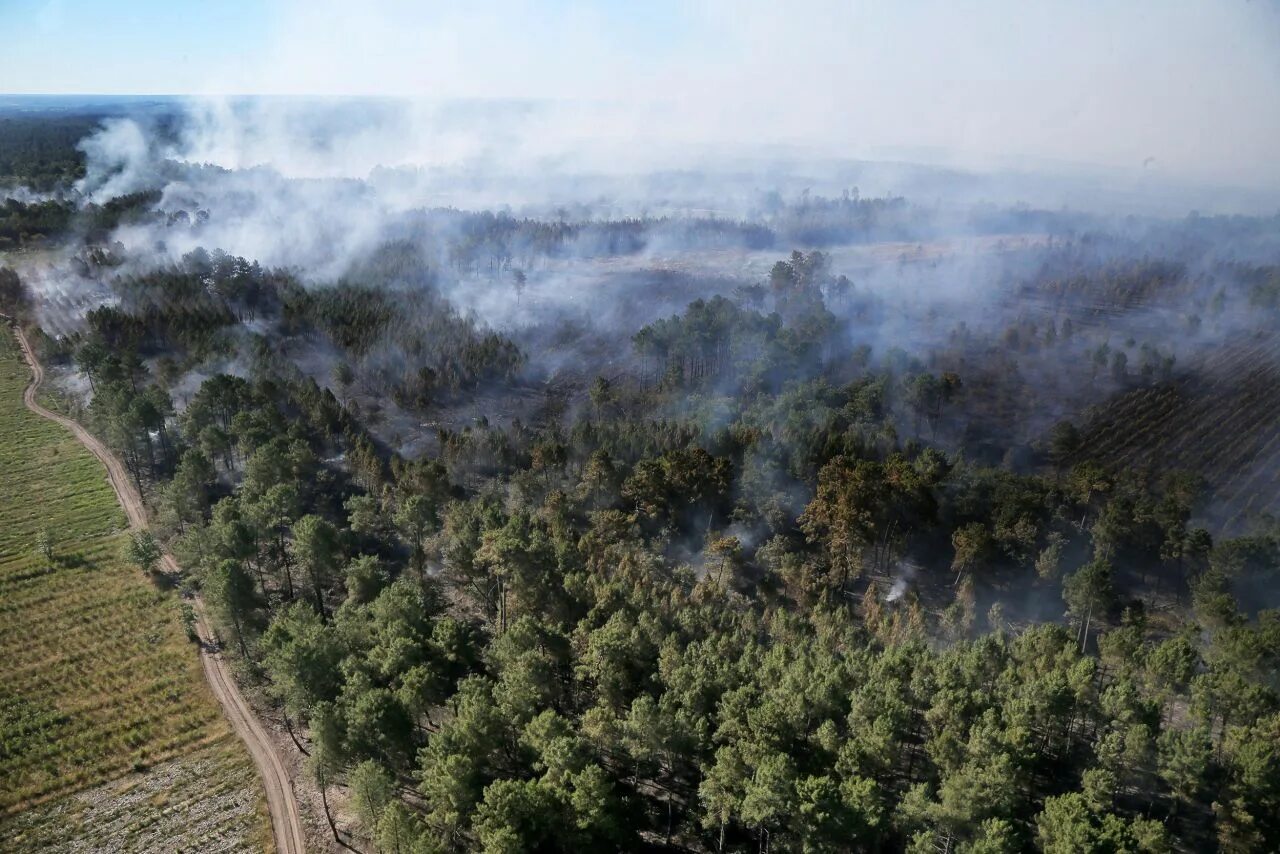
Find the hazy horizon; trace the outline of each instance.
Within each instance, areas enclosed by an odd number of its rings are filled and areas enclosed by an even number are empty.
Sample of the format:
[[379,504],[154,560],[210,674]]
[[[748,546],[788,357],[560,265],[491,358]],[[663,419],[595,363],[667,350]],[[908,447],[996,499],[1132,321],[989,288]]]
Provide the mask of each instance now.
[[[165,91],[187,96],[384,97],[433,102],[470,99],[555,103],[562,119],[548,145],[569,155],[589,149],[713,151],[780,146],[828,159],[905,159],[981,172],[1022,164],[1101,168],[1136,180],[1255,188],[1280,194],[1280,163],[1272,155],[1280,119],[1280,4],[1242,0],[1129,3],[1124,5],[988,2],[963,10],[943,3],[851,4],[811,0],[779,10],[763,3],[595,4],[505,2],[479,10],[460,3],[415,4],[381,0],[350,10],[343,4],[237,0],[204,10],[174,10],[152,0],[121,7],[82,0],[54,0],[0,10],[0,26],[19,35],[0,74],[0,91],[48,95],[96,92],[108,97]],[[590,104],[591,116],[569,116]]]

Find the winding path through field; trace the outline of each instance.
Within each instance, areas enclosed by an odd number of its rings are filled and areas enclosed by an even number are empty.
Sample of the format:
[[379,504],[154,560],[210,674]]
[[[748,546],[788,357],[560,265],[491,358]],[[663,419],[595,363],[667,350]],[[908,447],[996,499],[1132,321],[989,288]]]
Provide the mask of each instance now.
[[[266,792],[276,851],[280,854],[304,854],[306,850],[299,807],[288,776],[271,740],[238,689],[225,659],[216,651],[202,601],[197,597],[194,603],[202,651],[201,658],[205,676],[212,691],[234,729],[248,749],[262,777]],[[146,528],[145,509],[139,493],[130,480],[123,465],[111,451],[75,421],[46,409],[37,402],[36,395],[45,374],[21,327],[15,324],[14,328],[24,356],[34,376],[24,392],[24,403],[29,410],[66,428],[105,466],[109,480],[133,528]],[[168,571],[177,574],[179,568],[172,556],[166,553],[162,562]]]

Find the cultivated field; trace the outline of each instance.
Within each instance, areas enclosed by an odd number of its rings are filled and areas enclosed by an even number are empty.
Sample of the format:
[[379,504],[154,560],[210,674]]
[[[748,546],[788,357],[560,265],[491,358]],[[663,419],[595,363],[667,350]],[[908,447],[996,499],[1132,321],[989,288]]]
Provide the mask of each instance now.
[[[254,766],[222,716],[201,675],[201,665],[180,624],[178,602],[121,560],[124,518],[99,464],[68,432],[24,409],[21,393],[30,375],[10,334],[0,336],[0,546],[0,850],[259,850],[269,845],[270,833]],[[39,545],[43,531],[51,545],[52,561]]]

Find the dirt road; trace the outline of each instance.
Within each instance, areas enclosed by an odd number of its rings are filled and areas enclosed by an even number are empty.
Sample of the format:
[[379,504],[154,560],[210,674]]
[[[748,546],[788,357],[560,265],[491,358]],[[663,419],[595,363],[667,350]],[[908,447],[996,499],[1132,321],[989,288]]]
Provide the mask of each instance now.
[[[194,603],[202,651],[201,660],[208,684],[234,729],[248,749],[262,778],[266,792],[276,851],[280,854],[302,854],[306,851],[299,808],[289,779],[269,737],[238,689],[226,661],[216,649],[202,602],[197,598]],[[24,403],[29,410],[66,428],[105,465],[109,480],[133,528],[146,528],[145,508],[140,496],[119,459],[99,441],[75,421],[46,409],[37,402],[36,395],[44,377],[43,369],[21,328],[15,325],[16,334],[25,358],[32,371],[33,379],[24,392]],[[175,575],[180,569],[170,554],[163,555],[164,568]]]

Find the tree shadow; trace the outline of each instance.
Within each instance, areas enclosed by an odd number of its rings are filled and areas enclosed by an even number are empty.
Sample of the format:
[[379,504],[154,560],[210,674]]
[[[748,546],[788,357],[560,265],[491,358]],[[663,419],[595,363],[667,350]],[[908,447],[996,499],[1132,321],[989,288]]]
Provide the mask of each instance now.
[[65,554],[57,554],[50,563],[60,569],[80,569],[95,570],[99,568],[98,563],[88,558],[84,555],[80,553],[69,553]]
[[179,579],[171,574],[157,569],[154,569],[147,573],[150,580],[161,591],[168,592],[179,588]]

